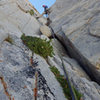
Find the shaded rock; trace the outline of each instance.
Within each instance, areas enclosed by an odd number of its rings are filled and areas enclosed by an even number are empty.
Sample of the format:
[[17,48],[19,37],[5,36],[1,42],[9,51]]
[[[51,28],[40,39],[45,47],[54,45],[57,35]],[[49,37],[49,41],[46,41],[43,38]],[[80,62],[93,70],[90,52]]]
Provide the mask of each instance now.
[[89,80],[91,79],[89,77],[86,73],[77,62],[78,61],[76,61],[73,59],[67,57],[63,57],[64,61],[65,61],[70,64],[70,65],[72,68],[77,74],[78,75],[81,77],[83,77]]
[[[81,93],[82,93],[83,97],[82,96],[83,100],[99,100],[100,96],[100,91],[99,93],[100,89],[100,86],[96,83],[91,81],[90,79],[78,63],[73,59],[66,57],[62,57],[64,62],[65,67],[68,73],[69,78],[74,87]],[[54,58],[49,58],[48,62],[52,65],[50,66],[55,66],[60,72],[61,75],[65,75],[64,74],[62,63],[62,60],[61,62],[60,58],[55,56]]]
[[[56,35],[64,44],[68,51],[71,57],[75,58],[82,66],[84,69],[88,74],[91,78],[92,80],[98,82],[100,85],[100,70],[97,65],[99,63],[100,55],[100,46],[99,29],[99,25],[100,9],[99,11],[100,5],[100,1],[98,0],[92,0],[92,3],[91,0],[61,0],[63,1],[57,0],[55,4],[55,5],[52,6],[52,11],[50,15],[49,16],[52,21],[51,25],[50,25],[56,34]],[[56,15],[55,13],[56,11]]]
[[50,37],[52,34],[51,35],[51,30],[48,26],[44,25],[40,27],[40,30],[42,34],[48,36],[46,37]]
[[65,49],[60,42],[56,39],[52,39],[51,43],[52,43],[54,54],[59,56],[60,58],[62,55],[67,56],[67,51],[66,53]]

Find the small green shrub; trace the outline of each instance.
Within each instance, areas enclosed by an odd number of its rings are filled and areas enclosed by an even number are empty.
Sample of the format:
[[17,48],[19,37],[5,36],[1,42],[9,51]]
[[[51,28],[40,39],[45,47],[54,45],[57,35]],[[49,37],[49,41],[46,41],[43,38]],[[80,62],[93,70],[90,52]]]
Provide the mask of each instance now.
[[53,52],[53,48],[50,44],[50,41],[45,40],[35,37],[29,36],[25,36],[24,33],[21,37],[22,40],[25,45],[31,50],[37,54],[38,54],[43,57],[46,58],[49,56],[51,56],[52,57],[54,53]]
[[[70,88],[69,90],[68,84],[66,80],[63,75],[60,75],[60,73],[56,67],[50,67],[51,70],[54,74],[56,78],[60,84],[63,89],[63,91],[65,95],[65,96],[68,100],[72,100],[70,93]],[[73,86],[73,88],[78,100],[80,100],[82,96],[81,92],[80,94]]]
[[34,12],[32,8],[30,11],[28,11],[32,17],[33,14],[34,16]]
[[8,34],[8,37],[3,41],[6,41],[10,43],[11,44],[13,44],[13,40]]

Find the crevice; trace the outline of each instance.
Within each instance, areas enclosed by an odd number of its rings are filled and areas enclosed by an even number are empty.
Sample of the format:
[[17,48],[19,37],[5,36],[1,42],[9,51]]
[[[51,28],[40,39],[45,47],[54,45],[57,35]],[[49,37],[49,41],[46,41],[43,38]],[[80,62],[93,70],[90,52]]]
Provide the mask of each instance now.
[[[5,81],[4,82],[4,78],[0,76],[0,79],[4,89],[4,91],[6,95],[9,99],[10,100],[12,100],[11,97],[11,96],[8,91],[7,89],[7,85]],[[14,97],[13,99],[14,100]]]
[[[87,74],[90,78],[91,80],[97,82],[99,85],[100,83],[100,74],[96,69],[96,67],[92,64],[91,63],[88,59],[85,58],[87,57],[83,57],[85,56],[81,54],[81,53],[73,44],[64,33],[61,29],[57,32],[55,33],[52,27],[49,25],[49,26],[51,29],[52,30],[53,38],[56,38],[62,45],[65,49],[67,53],[67,55],[71,58],[75,59],[79,64],[82,68]],[[84,25],[88,25],[91,20],[95,15],[94,15],[89,19],[88,19],[87,23]]]
[[17,4],[19,9],[25,13],[29,12],[28,11],[24,9],[17,3],[15,4]]
[[96,69],[96,67],[92,64],[91,64],[89,60],[84,57],[78,50],[71,42],[65,35],[63,32],[63,36],[61,36],[57,34],[55,34],[55,38],[59,41],[60,41],[60,42],[63,46],[67,52],[68,56],[71,58],[75,59],[79,64],[82,68],[87,74],[90,78],[91,80],[97,82],[99,85],[100,83],[100,74]]

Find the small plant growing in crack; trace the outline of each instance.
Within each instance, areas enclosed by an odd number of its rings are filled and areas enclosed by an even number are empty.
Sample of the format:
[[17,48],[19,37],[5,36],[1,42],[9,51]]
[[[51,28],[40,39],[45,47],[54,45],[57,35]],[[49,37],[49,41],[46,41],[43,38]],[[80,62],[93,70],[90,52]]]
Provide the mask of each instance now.
[[11,44],[15,43],[14,42],[12,38],[8,35],[8,37],[3,41],[6,41],[10,43]]
[[[60,75],[60,73],[56,67],[52,66],[50,68],[51,70],[54,74],[57,80],[60,84],[63,89],[63,91],[65,95],[65,96],[68,100],[72,100],[69,87],[68,88],[68,84],[64,76],[65,75]],[[80,93],[73,87],[75,93],[77,97],[77,100],[81,100],[82,94]]]
[[35,14],[34,13],[33,9],[30,10],[26,12],[30,13],[31,16]]
[[24,33],[21,37],[21,38],[23,42],[31,51],[36,53],[37,54],[38,54],[46,59],[48,56],[52,57],[54,55],[53,48],[50,43],[51,41],[52,40],[48,41],[46,39],[44,40],[40,38],[29,36],[25,36],[25,35]]

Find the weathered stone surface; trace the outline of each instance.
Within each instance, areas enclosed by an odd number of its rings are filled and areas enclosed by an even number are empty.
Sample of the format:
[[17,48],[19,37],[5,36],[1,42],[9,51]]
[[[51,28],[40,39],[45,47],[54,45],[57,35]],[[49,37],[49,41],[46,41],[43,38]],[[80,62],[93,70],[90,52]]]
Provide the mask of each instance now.
[[66,100],[65,96],[64,95],[61,87],[60,86],[60,85],[55,78],[54,74],[51,72],[49,67],[50,67],[45,60],[46,59],[44,59],[41,57],[37,55],[34,55],[34,58],[37,59],[37,60],[39,64],[37,68],[39,68],[40,69],[42,74],[45,78],[50,89],[54,95],[56,100]]
[[40,27],[40,30],[42,34],[48,36],[46,37],[50,37],[52,35],[51,30],[48,26],[44,25]]
[[[36,12],[35,8],[31,6],[29,2],[25,0],[9,0],[11,1],[5,0],[1,0],[0,3],[0,26],[4,27],[9,34],[14,34],[20,37],[22,33],[24,33],[28,35],[33,35],[39,33],[39,29],[40,25],[38,21],[33,17],[35,16],[31,16],[28,12],[27,14],[26,11],[33,9],[35,13],[36,13]],[[3,33],[6,34],[6,33],[7,32]]]
[[[65,66],[68,73],[71,81],[73,85],[74,85],[77,90],[78,88],[78,92],[79,90],[83,95],[83,100],[99,100],[100,98],[100,94],[98,90],[92,82],[87,80],[87,79],[81,76],[79,75],[81,74],[77,74],[76,70],[73,69],[73,68],[68,62],[64,61]],[[100,88],[99,84],[98,87]]]
[[[82,99],[85,100],[99,100],[100,98],[100,86],[97,84],[91,81],[87,75],[80,66],[75,60],[67,57],[62,57],[64,62],[65,67],[68,73],[68,75],[70,79],[71,82],[75,88],[83,94],[83,95]],[[55,66],[60,72],[61,75],[64,75],[63,66],[62,67],[62,62],[59,57],[54,56],[56,57],[52,58],[49,57],[48,62],[52,65],[50,66]]]
[[[30,63],[30,54],[32,54],[32,52],[24,45],[23,44],[21,40],[14,35],[11,36],[11,37],[14,41],[14,45],[11,44],[5,41],[2,43],[2,47],[0,49],[0,96],[1,100],[9,100],[9,97],[5,92],[4,84],[3,83],[4,82],[7,86],[7,88],[6,89],[8,94],[11,95],[10,98],[13,99],[13,98],[16,100],[34,100],[34,95],[35,91],[33,91],[35,87],[36,81],[35,72],[38,72],[38,82],[37,80],[38,94],[37,99],[40,100],[45,100],[43,99],[50,100],[66,100],[66,99],[62,91],[62,89],[60,86],[60,85],[55,78],[55,77],[52,72],[51,72],[49,67],[50,67],[45,60],[41,57],[35,54],[34,54],[33,58],[37,63],[36,68],[32,68],[31,64]],[[1,77],[2,79],[3,77],[3,81],[2,83]]]
[[49,16],[52,21],[51,25],[50,25],[53,29],[59,39],[64,43],[68,50],[70,55],[73,57],[83,65],[83,67],[92,79],[100,84],[100,70],[97,65],[100,63],[100,38],[99,34],[100,34],[99,30],[100,16],[100,1],[98,0],[62,0],[63,1],[57,0],[54,6],[51,8],[52,10],[51,14]]
[[[26,77],[21,74],[23,73],[19,72],[23,69],[22,68],[29,66],[29,56],[28,58],[27,54],[25,54],[24,50],[14,45],[12,45],[6,42],[5,41],[2,45],[2,48],[0,48],[0,61],[1,59],[0,66],[0,77],[3,77],[4,81],[5,82],[7,86],[7,90],[9,94],[9,96],[10,94],[12,99],[14,96],[14,99],[19,100],[24,100],[26,99],[33,100],[32,89],[30,90],[28,89],[31,88],[32,83],[30,86],[29,83],[30,82],[28,82]],[[8,100],[9,98],[6,93],[4,98],[2,94],[1,96],[1,100]],[[2,91],[0,91],[0,95],[2,92],[3,91],[4,91],[4,87]],[[24,88],[26,85],[28,88]],[[4,94],[6,92],[2,93]]]
[[45,25],[47,23],[47,19],[43,17],[41,17],[37,20],[43,25]]
[[[55,78],[54,74],[50,71],[49,66],[53,66],[57,67],[62,75],[64,75],[62,68],[62,63],[60,58],[61,56],[65,56],[63,59],[70,78],[72,83],[78,91],[79,90],[83,95],[83,100],[99,100],[100,96],[100,86],[94,82],[90,81],[90,80],[86,73],[82,70],[77,62],[67,56],[66,52],[63,47],[56,39],[52,41],[51,45],[52,44],[54,48],[55,55],[53,58],[49,57],[48,58],[48,64],[45,59],[44,59],[38,55],[35,54],[33,57],[35,64],[36,68],[32,68],[31,64],[30,63],[30,58],[32,54],[32,53],[22,42],[18,37],[19,37],[24,33],[27,35],[38,37],[49,40],[48,36],[49,37],[51,36],[51,31],[47,28],[43,30],[47,33],[44,35],[39,36],[40,31],[39,30],[41,25],[46,23],[44,19],[42,18],[38,20],[35,19],[35,16],[39,13],[30,4],[27,0],[1,0],[0,3],[0,44],[2,41],[2,44],[0,48],[0,100],[7,100],[11,99],[20,100],[34,100],[34,95],[35,91],[34,90],[36,83],[36,77],[35,73],[37,72],[38,74],[37,78],[38,78],[37,84],[38,90],[38,94],[37,99],[40,100],[66,100],[61,87],[60,86],[60,85]],[[64,32],[68,38],[66,40],[67,48],[70,53],[71,54],[78,60],[84,64],[84,62],[86,66],[88,71],[91,72],[90,68],[92,67],[91,63],[92,63],[98,67],[100,62],[99,55],[100,51],[99,34],[99,16],[100,18],[99,11],[99,4],[100,6],[99,0],[93,0],[92,2],[89,0],[65,0],[61,1],[57,0],[57,1],[51,10],[54,9],[50,15],[50,17],[52,21],[51,25],[58,37],[60,36],[62,41],[65,39],[62,33]],[[8,35],[9,33],[11,37],[14,41],[13,40],[13,45],[5,41],[3,43],[3,41]],[[98,73],[96,69],[96,72],[95,70],[93,65],[93,71],[91,75],[99,80],[100,78]],[[33,9],[35,13],[32,17],[27,11],[31,9]],[[90,66],[88,69],[88,65]],[[94,70],[95,72],[93,75]],[[48,33],[50,34],[46,35]],[[73,6],[72,8],[70,7]]]
[[0,46],[4,40],[4,39],[8,37],[8,33],[5,34],[6,31],[2,28],[4,27],[0,27]]
[[54,54],[59,56],[60,57],[64,55],[65,56],[67,56],[67,51],[66,53],[65,49],[57,39],[52,39],[51,43],[52,43],[53,48],[54,52]]
[[100,14],[97,14],[91,21],[89,28],[90,32],[90,34],[96,37],[100,37],[100,26],[99,28],[100,24],[100,20],[99,22],[100,16]]

